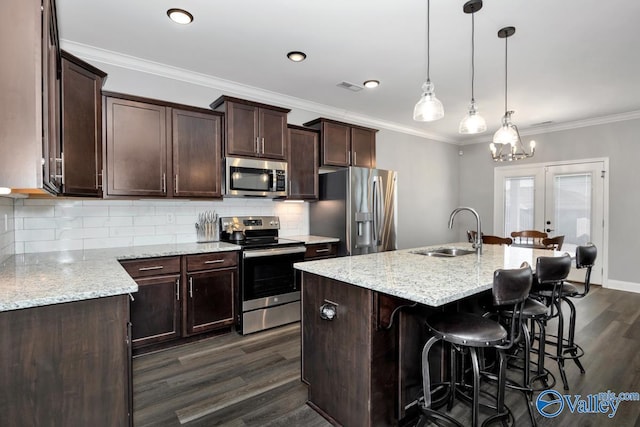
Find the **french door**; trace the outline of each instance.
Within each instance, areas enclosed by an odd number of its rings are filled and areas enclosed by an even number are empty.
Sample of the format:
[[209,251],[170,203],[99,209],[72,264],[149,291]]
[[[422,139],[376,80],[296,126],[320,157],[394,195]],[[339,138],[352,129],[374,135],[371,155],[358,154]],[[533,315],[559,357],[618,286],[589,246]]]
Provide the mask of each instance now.
[[[596,264],[592,271],[592,283],[602,284],[606,256],[605,245],[605,180],[608,163],[605,159],[566,164],[529,165],[525,167],[512,166],[495,169],[494,231],[508,237],[512,231],[528,229],[544,230],[551,236],[565,235],[562,249],[573,252],[577,246],[592,242],[599,249]],[[584,272],[573,268],[569,280],[584,281]]]

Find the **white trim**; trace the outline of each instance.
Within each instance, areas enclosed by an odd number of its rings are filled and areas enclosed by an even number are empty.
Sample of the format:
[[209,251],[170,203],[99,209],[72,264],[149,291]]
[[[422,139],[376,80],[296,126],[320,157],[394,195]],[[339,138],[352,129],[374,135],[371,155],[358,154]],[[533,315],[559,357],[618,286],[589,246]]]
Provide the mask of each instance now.
[[640,283],[629,282],[614,280],[609,280],[606,282],[606,286],[603,286],[604,288],[609,289],[624,291],[638,293],[640,293]]
[[257,101],[315,112],[320,116],[366,126],[384,129],[446,143],[460,145],[458,141],[420,129],[348,111],[334,107],[270,91],[205,74],[192,71],[156,62],[67,40],[61,38],[61,44],[64,49],[88,61],[93,61],[142,72],[192,84],[216,89],[242,97],[246,97]]
[[[460,141],[417,128],[344,110],[339,108],[302,99],[282,94],[224,79],[116,52],[64,39],[60,39],[61,47],[89,61],[95,61],[206,87],[217,89],[223,92],[231,92],[237,95],[254,99],[258,101],[315,112],[324,117],[340,120],[371,127],[384,129],[437,141],[461,146],[479,143],[490,143],[490,135],[484,135],[475,139]],[[629,120],[640,119],[640,110],[600,117],[555,124],[536,126],[520,130],[521,136],[526,136],[553,132]]]

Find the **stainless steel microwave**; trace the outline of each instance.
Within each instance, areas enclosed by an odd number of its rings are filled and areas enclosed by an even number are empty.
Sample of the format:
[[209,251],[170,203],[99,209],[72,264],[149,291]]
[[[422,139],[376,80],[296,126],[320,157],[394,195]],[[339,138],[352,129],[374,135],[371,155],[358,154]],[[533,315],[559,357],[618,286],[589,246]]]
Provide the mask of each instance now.
[[287,163],[277,161],[242,158],[228,157],[225,160],[225,196],[245,196],[268,197],[273,198],[287,196]]

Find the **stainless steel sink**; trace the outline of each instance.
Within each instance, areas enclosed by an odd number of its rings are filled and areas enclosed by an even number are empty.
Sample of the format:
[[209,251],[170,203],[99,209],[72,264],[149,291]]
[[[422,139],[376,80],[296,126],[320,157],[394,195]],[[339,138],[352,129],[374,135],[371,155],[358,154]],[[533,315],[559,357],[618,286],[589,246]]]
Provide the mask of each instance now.
[[434,249],[426,249],[420,250],[410,251],[410,253],[421,255],[436,257],[454,257],[476,253],[474,250],[470,250],[457,248],[438,248]]

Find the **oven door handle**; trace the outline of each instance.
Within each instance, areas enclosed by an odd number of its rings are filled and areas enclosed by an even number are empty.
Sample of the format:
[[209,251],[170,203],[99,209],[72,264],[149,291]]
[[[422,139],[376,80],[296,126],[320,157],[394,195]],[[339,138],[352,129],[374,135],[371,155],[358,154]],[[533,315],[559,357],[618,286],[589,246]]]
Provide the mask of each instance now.
[[243,251],[243,258],[245,259],[249,258],[262,257],[283,255],[301,253],[307,252],[305,246],[295,246],[297,247],[275,248],[265,249],[247,250]]

